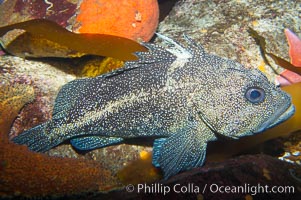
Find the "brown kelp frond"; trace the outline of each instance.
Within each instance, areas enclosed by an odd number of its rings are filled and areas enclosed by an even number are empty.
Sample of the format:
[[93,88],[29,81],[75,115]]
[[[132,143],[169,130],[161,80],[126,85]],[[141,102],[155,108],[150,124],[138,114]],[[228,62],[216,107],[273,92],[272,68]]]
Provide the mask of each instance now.
[[134,60],[138,58],[133,53],[140,51],[146,51],[146,48],[134,41],[122,37],[102,34],[79,34],[73,33],[65,29],[54,22],[43,19],[34,19],[31,20],[6,26],[0,28],[0,41],[3,48],[8,52],[14,55],[22,57],[79,57],[85,55],[96,55],[116,58],[122,60]]

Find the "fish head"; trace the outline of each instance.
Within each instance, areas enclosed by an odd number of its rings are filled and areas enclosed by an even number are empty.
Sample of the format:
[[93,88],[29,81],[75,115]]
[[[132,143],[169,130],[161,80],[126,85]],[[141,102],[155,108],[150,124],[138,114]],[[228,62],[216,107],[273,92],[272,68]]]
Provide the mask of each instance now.
[[217,75],[213,76],[211,81],[216,84],[209,84],[210,89],[207,89],[206,96],[204,93],[200,93],[199,98],[199,102],[202,106],[197,106],[197,110],[202,121],[214,132],[230,138],[236,138],[259,133],[276,125],[290,118],[295,113],[295,108],[291,101],[290,95],[283,91],[278,87],[269,81],[263,73],[256,69],[247,69],[235,61],[225,59],[219,61],[220,65],[216,70]]

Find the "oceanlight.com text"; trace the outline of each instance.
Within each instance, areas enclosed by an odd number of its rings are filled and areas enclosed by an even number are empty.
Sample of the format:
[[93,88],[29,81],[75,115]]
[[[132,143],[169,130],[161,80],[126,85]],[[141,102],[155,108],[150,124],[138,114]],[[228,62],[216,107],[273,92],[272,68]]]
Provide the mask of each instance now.
[[160,183],[155,183],[153,184],[139,184],[135,186],[131,184],[127,185],[125,189],[129,192],[134,192],[148,194],[161,194],[165,195],[172,192],[175,193],[187,193],[204,194],[205,192],[225,194],[248,194],[252,195],[269,193],[274,194],[292,194],[296,192],[294,186],[276,186],[262,185],[259,183],[256,185],[251,185],[246,183],[240,186],[230,186],[217,184],[211,183],[213,184],[206,184],[202,186],[197,185],[193,183],[183,185],[179,184],[175,184],[171,186],[169,185],[164,185]]

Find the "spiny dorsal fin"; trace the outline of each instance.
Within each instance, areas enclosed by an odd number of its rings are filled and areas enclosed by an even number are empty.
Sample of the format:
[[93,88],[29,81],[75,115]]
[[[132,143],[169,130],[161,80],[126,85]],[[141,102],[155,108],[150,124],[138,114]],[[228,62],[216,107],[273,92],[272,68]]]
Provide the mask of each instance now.
[[142,45],[150,51],[144,52],[135,52],[139,59],[135,61],[129,61],[125,63],[124,67],[111,72],[100,76],[103,77],[110,78],[126,71],[141,67],[152,67],[152,64],[156,64],[157,67],[161,64],[168,66],[176,60],[186,60],[192,58],[196,59],[200,59],[204,58],[206,54],[202,46],[197,44],[197,43],[186,35],[183,35],[186,43],[186,47],[182,45],[170,38],[161,34],[157,33],[155,34],[164,41],[164,44],[166,44],[166,48],[152,43],[142,43]]
[[206,54],[203,47],[202,46],[197,44],[194,40],[187,36],[188,35],[183,34],[183,37],[187,45],[188,46],[183,46],[177,42],[170,38],[161,34],[157,33],[156,34],[157,36],[165,42],[168,46],[167,50],[178,58],[184,58],[182,59],[196,57],[201,57],[205,55]]

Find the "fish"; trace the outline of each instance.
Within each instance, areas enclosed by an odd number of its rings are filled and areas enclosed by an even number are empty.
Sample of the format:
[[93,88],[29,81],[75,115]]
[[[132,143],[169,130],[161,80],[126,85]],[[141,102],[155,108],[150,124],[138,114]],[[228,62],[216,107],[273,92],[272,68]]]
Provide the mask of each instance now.
[[152,162],[155,167],[160,167],[166,179],[183,171],[202,166],[205,162],[207,143],[222,138],[238,139],[245,136],[257,134],[286,120],[294,114],[295,108],[291,101],[291,96],[269,81],[263,73],[256,69],[248,69],[236,61],[214,55],[206,52],[203,47],[187,36],[183,36],[183,42],[181,43],[161,34],[157,34],[163,42],[163,46],[152,43],[142,43],[149,50],[145,52],[136,52],[139,60],[126,62],[123,68],[92,78],[77,79],[68,83],[62,87],[56,98],[51,120],[30,129],[13,138],[13,142],[22,145],[27,145],[31,151],[44,152],[68,140],[75,149],[82,150],[90,150],[123,143],[128,139],[138,138],[143,139],[153,138],[153,155]]

